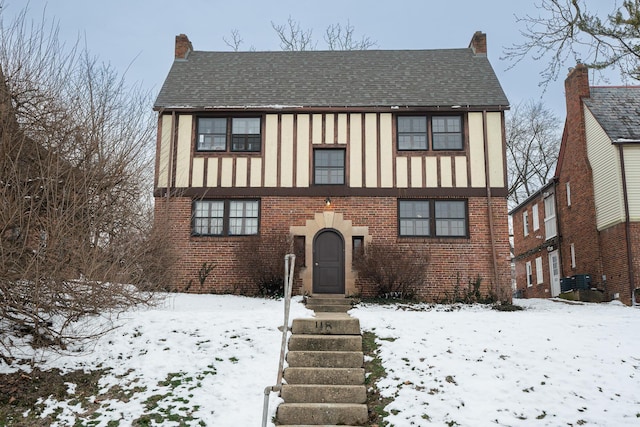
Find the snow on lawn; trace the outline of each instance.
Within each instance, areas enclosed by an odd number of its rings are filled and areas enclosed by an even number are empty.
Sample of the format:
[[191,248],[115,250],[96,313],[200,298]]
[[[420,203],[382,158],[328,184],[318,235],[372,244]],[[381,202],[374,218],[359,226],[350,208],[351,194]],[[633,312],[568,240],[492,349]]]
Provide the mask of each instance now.
[[394,401],[384,409],[391,414],[385,419],[395,426],[455,425],[466,426],[490,425],[509,426],[636,426],[640,425],[640,310],[617,304],[570,304],[545,300],[515,300],[527,310],[516,312],[496,312],[481,306],[452,307],[437,306],[422,312],[399,310],[395,307],[366,306],[352,310],[351,314],[359,318],[362,329],[374,332],[379,337],[380,355],[388,376],[378,384],[384,397],[394,397]]
[[[516,312],[498,312],[484,306],[393,306],[361,305],[349,312],[360,319],[362,329],[378,335],[379,353],[388,376],[377,384],[383,395],[394,399],[386,409],[390,426],[494,425],[511,426],[557,426],[562,425],[613,426],[640,425],[640,310],[616,304],[569,304],[545,300],[516,300],[527,310]],[[100,408],[89,419],[77,401],[58,402],[43,395],[50,412],[60,411],[58,426],[72,426],[80,419],[102,427],[118,419],[123,426],[146,416],[152,426],[157,419],[167,426],[178,425],[168,414],[180,414],[187,425],[228,426],[260,426],[264,388],[276,382],[281,335],[276,328],[283,323],[283,301],[230,296],[171,294],[160,307],[129,312],[119,318],[121,327],[103,336],[89,352],[60,357],[46,354],[46,367],[65,370],[110,368],[100,382],[101,390],[95,399]],[[291,310],[291,318],[312,316],[297,296]],[[280,398],[271,393],[269,424]],[[0,364],[0,373],[9,369]]]

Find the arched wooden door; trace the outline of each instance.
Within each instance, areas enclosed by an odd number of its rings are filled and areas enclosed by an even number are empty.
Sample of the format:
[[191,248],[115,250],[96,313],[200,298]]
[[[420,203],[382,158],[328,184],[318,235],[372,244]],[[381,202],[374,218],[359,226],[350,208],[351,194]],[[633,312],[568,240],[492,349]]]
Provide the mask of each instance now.
[[313,293],[344,294],[345,290],[345,280],[344,241],[341,235],[336,231],[327,229],[319,232],[314,238],[313,253]]

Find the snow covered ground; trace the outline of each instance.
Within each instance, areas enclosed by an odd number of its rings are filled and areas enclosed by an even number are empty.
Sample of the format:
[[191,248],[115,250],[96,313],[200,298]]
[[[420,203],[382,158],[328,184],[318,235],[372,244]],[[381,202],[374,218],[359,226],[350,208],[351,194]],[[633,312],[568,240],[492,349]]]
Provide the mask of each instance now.
[[[393,426],[638,426],[640,421],[640,310],[617,304],[569,304],[545,300],[515,300],[527,309],[516,312],[496,312],[485,306],[392,306],[360,305],[350,313],[360,319],[362,329],[378,335],[380,356],[388,376],[377,384],[384,396],[395,398],[385,410],[391,414],[385,419]],[[65,370],[111,368],[100,381],[101,390],[95,398],[100,408],[92,416],[90,425],[107,426],[107,422],[118,420],[124,426],[144,416],[162,415],[163,425],[175,425],[166,414],[175,413],[192,418],[191,425],[223,426],[260,426],[264,388],[276,382],[283,311],[283,302],[234,296],[170,294],[162,305],[153,309],[132,311],[117,319],[121,326],[101,338],[90,350],[65,356],[43,353],[47,367]],[[82,404],[72,399],[63,402],[48,398],[48,412],[59,411],[57,426],[73,426],[83,411]],[[313,316],[297,299],[292,305],[291,318]],[[271,394],[269,421],[280,398]],[[0,372],[9,372],[9,367],[0,364]]]

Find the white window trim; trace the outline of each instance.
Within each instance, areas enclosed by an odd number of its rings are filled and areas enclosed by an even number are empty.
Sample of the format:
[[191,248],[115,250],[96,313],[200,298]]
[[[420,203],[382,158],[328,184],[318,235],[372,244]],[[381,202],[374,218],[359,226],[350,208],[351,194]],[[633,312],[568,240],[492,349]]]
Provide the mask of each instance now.
[[533,283],[532,282],[532,266],[531,261],[527,261],[525,265],[526,267],[526,277],[527,287],[532,287]]
[[524,236],[528,236],[529,235],[528,216],[528,212],[526,211],[524,211],[522,215],[523,223],[523,234]]
[[532,206],[532,212],[533,230],[535,231],[539,229],[540,227],[539,214],[538,209],[538,205],[537,203]]
[[571,206],[571,193],[570,182],[566,182],[566,192],[567,206]]
[[571,242],[570,246],[571,264],[571,268],[575,269],[576,267],[576,259],[575,244]]
[[536,270],[536,282],[537,284],[541,284],[544,282],[542,258],[538,256],[535,260]]

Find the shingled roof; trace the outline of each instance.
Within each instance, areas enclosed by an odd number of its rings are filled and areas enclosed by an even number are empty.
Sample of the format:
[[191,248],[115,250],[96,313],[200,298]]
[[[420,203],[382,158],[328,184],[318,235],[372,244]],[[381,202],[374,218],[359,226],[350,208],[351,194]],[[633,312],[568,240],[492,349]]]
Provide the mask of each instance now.
[[175,60],[155,102],[154,109],[286,108],[291,107],[477,107],[508,108],[508,101],[486,55],[469,49],[409,50],[310,51],[288,52],[224,52],[190,51],[185,59]]
[[633,86],[631,87],[590,87],[590,97],[583,99],[586,105],[603,128],[613,143],[628,142],[633,142],[640,143],[640,86]]

